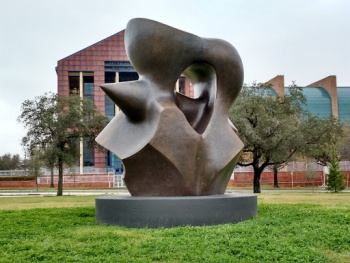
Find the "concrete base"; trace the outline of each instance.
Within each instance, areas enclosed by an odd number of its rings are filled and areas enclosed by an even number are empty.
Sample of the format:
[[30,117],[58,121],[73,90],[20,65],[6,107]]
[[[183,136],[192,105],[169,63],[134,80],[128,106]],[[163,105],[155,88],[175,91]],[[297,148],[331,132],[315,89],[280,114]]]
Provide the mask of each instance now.
[[257,197],[254,195],[232,194],[225,195],[203,196],[160,197],[104,196],[96,198],[96,219],[98,223],[140,228],[145,227],[153,228],[166,227],[165,228],[185,225],[198,226],[223,224],[240,222],[251,218],[257,216]]

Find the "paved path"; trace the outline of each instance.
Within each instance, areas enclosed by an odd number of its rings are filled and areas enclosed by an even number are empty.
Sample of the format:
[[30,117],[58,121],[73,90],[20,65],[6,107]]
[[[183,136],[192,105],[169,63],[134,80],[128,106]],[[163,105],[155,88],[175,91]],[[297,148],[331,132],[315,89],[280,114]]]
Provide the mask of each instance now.
[[[111,188],[109,189],[95,189],[73,190],[71,189],[67,190],[63,189],[63,195],[68,196],[75,196],[108,195],[130,195],[128,191],[124,188]],[[37,191],[35,189],[31,190],[14,190],[0,189],[0,197],[23,196],[56,196],[56,190],[51,190],[45,191],[41,190]],[[278,194],[279,193],[310,193],[313,191],[310,189],[299,189],[283,188],[278,189],[262,189],[262,193],[270,193],[268,194],[274,193]],[[237,193],[252,194],[252,189],[232,189],[228,188],[226,193]],[[328,192],[323,189],[319,188],[315,188],[315,192],[319,193]],[[350,192],[350,189],[347,189],[342,192]]]
[[[81,196],[102,195],[130,195],[128,191],[125,189],[99,189],[93,190],[95,189],[81,190],[64,190],[63,188],[63,195],[66,196]],[[0,197],[22,196],[56,196],[56,190],[49,191],[45,191],[39,190],[40,191],[32,190],[0,190]]]

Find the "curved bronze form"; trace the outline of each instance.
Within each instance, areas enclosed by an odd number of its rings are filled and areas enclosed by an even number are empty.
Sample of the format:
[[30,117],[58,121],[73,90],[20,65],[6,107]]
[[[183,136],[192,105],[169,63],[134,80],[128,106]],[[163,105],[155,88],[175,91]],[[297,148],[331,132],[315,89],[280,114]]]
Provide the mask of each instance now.
[[[98,143],[115,153],[123,162],[125,169],[125,183],[132,196],[183,196],[223,194],[244,145],[236,134],[228,117],[229,108],[241,90],[243,82],[243,66],[239,55],[232,45],[222,40],[202,38],[151,20],[137,18],[128,22],[125,32],[125,43],[128,57],[139,75],[139,80],[114,84],[105,84],[100,86],[112,100],[122,109],[96,139]],[[174,91],[175,83],[182,73],[187,76],[198,91],[200,97],[192,99]]]

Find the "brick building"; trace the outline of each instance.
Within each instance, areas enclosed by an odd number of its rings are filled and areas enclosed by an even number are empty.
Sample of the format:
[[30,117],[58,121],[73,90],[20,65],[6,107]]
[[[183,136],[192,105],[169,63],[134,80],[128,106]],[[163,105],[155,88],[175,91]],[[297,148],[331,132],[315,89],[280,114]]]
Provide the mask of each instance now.
[[[350,87],[341,87],[337,86],[336,76],[332,75],[327,77],[303,87],[303,93],[307,99],[307,103],[306,107],[313,115],[317,115],[321,117],[326,117],[333,116],[343,122],[349,127],[350,115]],[[271,84],[277,94],[282,96],[288,91],[289,87],[286,87],[284,81],[284,75],[279,75],[274,78],[266,82]]]

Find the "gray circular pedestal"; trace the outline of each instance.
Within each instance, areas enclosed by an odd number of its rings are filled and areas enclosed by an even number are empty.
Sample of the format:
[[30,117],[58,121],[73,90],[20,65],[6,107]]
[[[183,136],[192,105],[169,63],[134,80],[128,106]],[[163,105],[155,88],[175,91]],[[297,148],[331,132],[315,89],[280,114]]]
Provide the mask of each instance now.
[[96,198],[96,219],[98,223],[140,228],[145,227],[153,228],[166,227],[172,227],[185,225],[198,226],[211,225],[240,222],[251,218],[257,216],[257,197],[254,195],[232,194],[226,194],[224,195],[202,196],[161,197],[148,197],[116,196],[104,196]]

